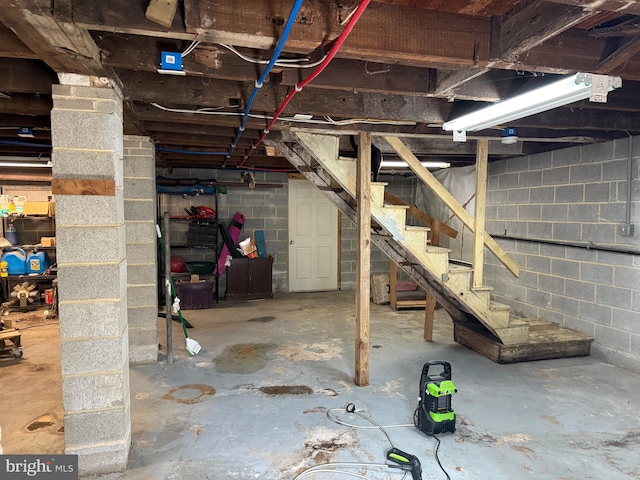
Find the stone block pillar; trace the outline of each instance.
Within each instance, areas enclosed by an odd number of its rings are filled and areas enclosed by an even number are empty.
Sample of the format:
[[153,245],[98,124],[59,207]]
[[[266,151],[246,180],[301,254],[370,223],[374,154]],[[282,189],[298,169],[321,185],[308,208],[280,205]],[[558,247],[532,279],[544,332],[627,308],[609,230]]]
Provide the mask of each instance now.
[[157,251],[156,214],[155,151],[153,144],[148,137],[124,135],[124,213],[126,237],[128,315],[129,335],[129,359],[131,364],[141,364],[156,363],[158,354]]
[[98,474],[124,470],[127,464],[131,441],[127,304],[127,281],[123,189],[123,129],[122,95],[104,79],[62,74],[60,85],[52,85],[53,107],[51,114],[53,153],[53,190],[56,202],[56,224],[62,381],[65,433],[65,454],[78,454],[80,475]]

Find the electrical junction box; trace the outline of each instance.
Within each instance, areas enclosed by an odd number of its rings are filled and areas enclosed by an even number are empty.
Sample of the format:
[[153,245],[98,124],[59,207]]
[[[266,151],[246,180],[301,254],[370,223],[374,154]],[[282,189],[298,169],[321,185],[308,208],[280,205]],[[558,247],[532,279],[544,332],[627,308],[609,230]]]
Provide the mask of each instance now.
[[169,71],[174,72],[182,72],[182,56],[180,52],[175,52],[161,51],[161,70]]

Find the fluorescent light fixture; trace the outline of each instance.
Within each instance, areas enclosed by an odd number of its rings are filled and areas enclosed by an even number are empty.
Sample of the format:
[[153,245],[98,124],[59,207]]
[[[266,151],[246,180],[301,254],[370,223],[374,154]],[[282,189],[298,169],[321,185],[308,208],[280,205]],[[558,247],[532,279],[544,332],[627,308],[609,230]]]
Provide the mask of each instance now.
[[[419,162],[426,168],[449,168],[451,163],[446,162],[430,161]],[[381,167],[396,168],[408,168],[408,164],[403,161],[384,161],[381,163]]]
[[43,163],[30,163],[10,162],[6,162],[0,161],[0,168],[4,167],[25,168],[52,168],[51,162]]
[[24,138],[35,138],[33,131],[31,127],[20,127],[18,132],[18,136]]
[[447,131],[477,131],[498,125],[502,125],[512,121],[588,98],[592,102],[606,103],[608,92],[622,87],[622,81],[620,77],[585,73],[578,73],[563,78],[546,86],[538,88],[524,94],[496,103],[485,108],[444,123],[442,128]]
[[52,162],[50,158],[42,156],[38,157],[26,157],[5,155],[7,156],[0,156],[0,167],[23,168],[52,168]]

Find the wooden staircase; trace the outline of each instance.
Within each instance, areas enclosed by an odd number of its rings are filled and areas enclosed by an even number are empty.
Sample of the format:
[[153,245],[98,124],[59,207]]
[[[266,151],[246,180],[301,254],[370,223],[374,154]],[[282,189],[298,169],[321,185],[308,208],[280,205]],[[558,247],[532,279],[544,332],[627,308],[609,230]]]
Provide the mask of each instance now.
[[[449,262],[449,249],[428,245],[428,228],[406,225],[407,206],[387,204],[384,199],[386,182],[371,183],[371,216],[380,227],[372,233],[371,240],[424,289],[438,300],[456,322],[469,323],[479,322],[505,345],[525,343],[528,338],[528,323],[510,316],[510,306],[491,301],[491,287],[474,287],[472,268]],[[279,150],[309,180],[325,192],[345,215],[355,222],[356,173],[357,167],[355,159],[339,157],[338,137],[304,132],[291,132],[275,144]]]

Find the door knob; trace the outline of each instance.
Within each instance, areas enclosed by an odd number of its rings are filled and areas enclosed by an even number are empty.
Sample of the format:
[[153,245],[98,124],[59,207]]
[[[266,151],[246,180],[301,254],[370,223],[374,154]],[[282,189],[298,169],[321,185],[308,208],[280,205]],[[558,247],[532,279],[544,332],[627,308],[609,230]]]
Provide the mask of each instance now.
[[294,244],[294,241],[292,240],[291,239],[289,244],[292,245]]

